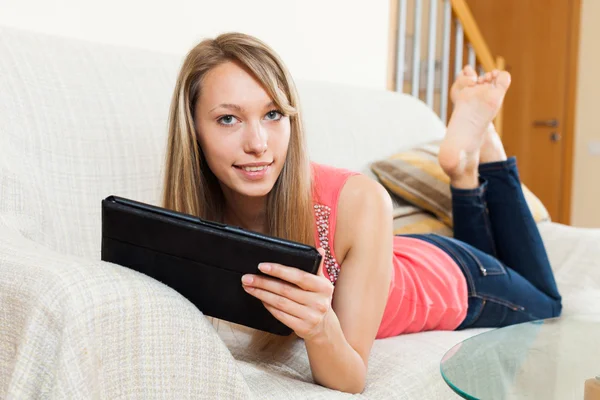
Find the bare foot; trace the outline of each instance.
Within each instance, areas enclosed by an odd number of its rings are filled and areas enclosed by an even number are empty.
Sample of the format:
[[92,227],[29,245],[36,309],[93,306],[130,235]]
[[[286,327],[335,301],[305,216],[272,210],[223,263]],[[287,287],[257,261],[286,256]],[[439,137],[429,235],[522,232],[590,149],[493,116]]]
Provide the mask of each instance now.
[[[484,133],[483,141],[480,149],[479,160],[479,164],[506,160],[507,156],[501,140],[495,128],[494,124],[490,122]],[[487,74],[483,77],[479,77],[471,66],[467,65],[463,69],[457,79],[452,86],[450,93],[451,100],[455,104],[459,91],[466,87],[471,87],[498,75],[495,73]]]
[[510,83],[510,73],[496,70],[478,78],[472,69],[467,65],[451,89],[451,98],[455,104],[454,110],[448,126],[446,135],[441,145],[438,158],[441,166],[449,177],[453,186],[468,188],[478,186],[477,167],[479,163],[480,150],[486,138],[485,134],[490,126],[491,122],[498,112]]

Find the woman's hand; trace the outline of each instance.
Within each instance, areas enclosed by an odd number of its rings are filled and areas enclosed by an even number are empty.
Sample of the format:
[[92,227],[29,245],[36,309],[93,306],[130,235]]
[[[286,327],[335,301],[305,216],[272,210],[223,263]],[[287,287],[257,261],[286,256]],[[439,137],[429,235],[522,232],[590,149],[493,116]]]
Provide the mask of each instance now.
[[242,277],[243,286],[246,292],[262,301],[267,310],[277,319],[290,328],[300,337],[307,341],[318,337],[324,334],[327,323],[333,312],[331,306],[334,286],[322,273],[324,252],[320,247],[319,251],[323,258],[316,275],[291,267],[273,263],[261,263],[259,267],[260,271],[275,278],[248,274]]

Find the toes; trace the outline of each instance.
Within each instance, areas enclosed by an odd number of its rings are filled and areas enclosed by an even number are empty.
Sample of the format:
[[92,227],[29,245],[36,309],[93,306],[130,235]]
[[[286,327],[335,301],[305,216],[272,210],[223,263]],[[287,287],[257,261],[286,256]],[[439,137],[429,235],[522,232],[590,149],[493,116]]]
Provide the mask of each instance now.
[[506,71],[499,71],[497,78],[495,80],[496,85],[501,87],[505,89],[506,90],[510,86],[511,80],[511,74]]
[[463,69],[462,72],[465,76],[474,77],[478,76],[477,75],[477,74],[471,65],[467,64]]
[[478,80],[478,83],[490,83],[493,79],[493,73],[492,75],[491,71],[480,76]]
[[459,89],[461,89],[465,87],[473,86],[476,82],[476,78],[463,75],[460,75],[456,80],[455,84],[456,84]]
[[495,70],[493,70],[493,71],[485,73],[477,78],[477,83],[481,84],[486,83],[491,83],[499,77],[501,71]]
[[477,77],[475,76],[464,76],[462,77],[461,78],[461,83],[465,86],[470,86],[474,85],[477,81]]

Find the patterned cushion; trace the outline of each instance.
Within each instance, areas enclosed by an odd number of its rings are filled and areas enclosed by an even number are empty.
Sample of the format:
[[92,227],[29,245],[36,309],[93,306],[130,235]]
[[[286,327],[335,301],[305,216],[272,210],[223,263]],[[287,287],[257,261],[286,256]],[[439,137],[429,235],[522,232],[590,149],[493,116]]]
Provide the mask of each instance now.
[[[419,208],[428,211],[436,216],[448,227],[452,227],[452,212],[451,194],[449,184],[449,178],[443,171],[438,162],[437,157],[439,150],[440,141],[435,141],[394,155],[386,159],[372,163],[371,168],[384,186],[391,192]],[[536,222],[546,221],[550,220],[550,216],[542,203],[526,186],[522,185],[525,197]]]
[[410,203],[390,192],[393,202],[393,231],[395,235],[404,234],[411,234],[434,233],[445,236],[452,236],[452,229],[445,224],[437,217],[433,214],[415,206]]

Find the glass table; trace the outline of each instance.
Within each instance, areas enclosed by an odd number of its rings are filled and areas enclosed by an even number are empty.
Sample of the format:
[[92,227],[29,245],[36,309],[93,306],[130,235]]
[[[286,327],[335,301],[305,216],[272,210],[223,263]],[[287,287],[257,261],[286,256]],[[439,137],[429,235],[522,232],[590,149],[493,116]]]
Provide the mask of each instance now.
[[456,345],[445,354],[441,362],[441,373],[447,384],[462,397],[469,399],[584,399],[585,381],[600,376],[600,315],[573,316],[530,322],[488,331],[470,338]]

